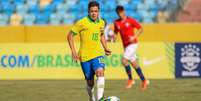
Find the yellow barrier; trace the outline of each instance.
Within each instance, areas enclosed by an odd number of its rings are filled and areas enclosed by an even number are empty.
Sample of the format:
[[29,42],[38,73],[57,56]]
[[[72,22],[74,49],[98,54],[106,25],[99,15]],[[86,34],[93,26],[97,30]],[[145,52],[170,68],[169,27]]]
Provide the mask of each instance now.
[[140,41],[163,41],[180,42],[200,42],[201,40],[201,24],[152,24],[148,25],[144,25],[144,34],[141,36]]
[[[66,42],[66,35],[70,30],[70,26],[9,26],[7,27],[0,27],[0,79],[83,79],[83,75],[79,64],[73,63],[71,60],[70,51]],[[170,58],[174,56],[172,48],[166,49],[167,45],[162,42],[201,42],[201,24],[151,24],[149,25],[143,25],[144,31],[143,35],[139,39],[141,43],[138,50],[139,55],[140,59],[140,63],[145,74],[148,78],[174,78],[174,59]],[[121,42],[111,43],[109,45],[113,52],[113,55],[107,58],[106,59],[106,77],[109,79],[125,79],[126,77],[123,66],[121,64],[121,59],[122,47]],[[171,47],[171,44],[168,44],[168,47]],[[137,77],[136,72],[134,76]],[[80,39],[77,36],[76,39]]]
[[14,26],[2,27],[1,25],[0,30],[0,41],[1,43],[5,43],[10,42],[8,43],[13,42],[11,43],[16,42],[25,42],[26,37],[25,32],[25,27],[23,26]]
[[[3,42],[66,42],[66,36],[69,31],[70,31],[71,26],[66,26],[65,25],[61,26],[16,26],[0,27],[0,40],[1,44]],[[143,24],[144,32],[140,38],[139,40],[142,41],[162,41],[181,42],[200,42],[201,40],[201,24],[145,24],[144,26]]]
[[27,27],[27,40],[25,41],[30,42],[66,42],[66,36],[69,31],[71,27],[69,26],[31,26]]
[[[3,44],[0,44],[0,78],[5,80],[10,79],[84,79],[81,68],[78,63],[72,62],[70,51],[68,47],[67,48],[67,43],[11,43],[7,43]],[[174,72],[171,71],[173,67],[170,66],[168,62],[174,62],[168,60],[166,53],[165,44],[162,42],[144,42],[139,45],[139,50],[140,63],[145,74],[149,78],[162,79],[160,78],[170,79],[174,78]],[[105,62],[107,66],[105,70],[107,70],[105,74],[107,79],[127,79],[124,68],[121,64],[122,50],[121,43],[110,43],[109,46],[112,51],[112,55],[106,58]],[[133,72],[135,78],[138,78],[135,72]],[[75,46],[79,46],[78,44]]]

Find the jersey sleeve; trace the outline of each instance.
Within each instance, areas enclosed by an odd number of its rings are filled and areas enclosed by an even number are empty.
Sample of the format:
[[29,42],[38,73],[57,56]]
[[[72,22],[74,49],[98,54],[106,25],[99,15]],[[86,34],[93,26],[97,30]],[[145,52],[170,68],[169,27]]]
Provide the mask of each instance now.
[[101,35],[105,34],[104,33],[104,32],[106,25],[106,21],[105,20],[101,18],[100,21],[101,30],[100,28],[101,31]]
[[71,32],[74,34],[72,35],[76,35],[79,34],[82,29],[83,29],[83,25],[81,21],[79,21],[75,23],[71,29]]
[[140,23],[134,19],[132,17],[131,20],[130,20],[134,28],[140,29],[141,27]]

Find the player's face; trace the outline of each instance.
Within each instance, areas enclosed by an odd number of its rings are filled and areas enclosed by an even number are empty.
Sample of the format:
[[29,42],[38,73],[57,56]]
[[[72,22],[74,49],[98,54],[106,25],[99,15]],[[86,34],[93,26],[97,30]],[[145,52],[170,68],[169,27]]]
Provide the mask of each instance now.
[[118,14],[118,15],[122,20],[125,16],[125,12],[123,11],[119,11]]
[[95,7],[91,7],[89,10],[89,14],[90,18],[94,20],[94,21],[98,19],[99,14],[99,10],[97,6],[93,6]]

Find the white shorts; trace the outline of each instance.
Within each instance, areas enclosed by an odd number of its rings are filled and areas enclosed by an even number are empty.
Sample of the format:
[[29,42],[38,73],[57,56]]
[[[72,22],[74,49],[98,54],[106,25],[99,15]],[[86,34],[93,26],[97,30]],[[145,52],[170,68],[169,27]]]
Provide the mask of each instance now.
[[139,44],[131,44],[129,45],[125,48],[123,57],[131,61],[132,62],[134,62],[137,58],[136,52],[138,45]]

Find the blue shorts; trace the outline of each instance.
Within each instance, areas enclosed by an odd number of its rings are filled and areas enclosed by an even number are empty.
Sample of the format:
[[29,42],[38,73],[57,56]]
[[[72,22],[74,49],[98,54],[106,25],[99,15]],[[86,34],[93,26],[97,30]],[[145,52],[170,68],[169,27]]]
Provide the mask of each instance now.
[[103,68],[103,70],[105,66],[104,61],[104,57],[102,56],[98,56],[100,57],[97,57],[88,61],[84,62],[81,62],[82,72],[83,70],[84,75],[86,80],[93,80],[94,79],[95,71],[99,68]]

